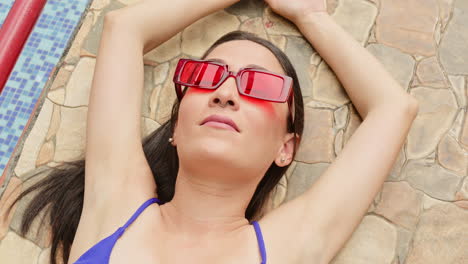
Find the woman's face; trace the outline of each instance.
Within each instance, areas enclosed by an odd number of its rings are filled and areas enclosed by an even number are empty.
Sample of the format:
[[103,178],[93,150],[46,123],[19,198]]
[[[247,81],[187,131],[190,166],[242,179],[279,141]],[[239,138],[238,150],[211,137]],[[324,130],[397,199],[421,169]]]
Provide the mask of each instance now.
[[[276,161],[278,166],[284,166],[290,163],[292,154],[292,134],[288,134],[286,128],[288,113],[288,107],[287,102],[283,103],[270,102],[245,96],[238,93],[235,78],[228,78],[217,90],[206,90],[194,88],[188,88],[180,104],[178,119],[174,135],[174,143],[177,149],[181,166],[192,164],[198,166],[205,164],[214,169],[222,169],[229,170],[236,169],[260,172],[265,172],[272,162]],[[268,49],[257,43],[246,40],[234,40],[218,45],[205,59],[223,60],[234,73],[250,64],[255,64],[275,73],[285,74],[280,64],[272,53]],[[205,118],[214,114],[230,118],[235,122],[240,132],[206,125],[200,125]],[[283,157],[285,162],[279,161]]]

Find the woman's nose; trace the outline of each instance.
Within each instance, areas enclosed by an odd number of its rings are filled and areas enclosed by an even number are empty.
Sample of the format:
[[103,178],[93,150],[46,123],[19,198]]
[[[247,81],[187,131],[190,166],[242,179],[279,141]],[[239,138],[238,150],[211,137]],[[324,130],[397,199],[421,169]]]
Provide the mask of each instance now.
[[228,105],[237,109],[239,105],[239,95],[236,82],[235,76],[231,71],[230,75],[224,81],[211,95],[210,104],[215,105],[219,104],[223,107]]

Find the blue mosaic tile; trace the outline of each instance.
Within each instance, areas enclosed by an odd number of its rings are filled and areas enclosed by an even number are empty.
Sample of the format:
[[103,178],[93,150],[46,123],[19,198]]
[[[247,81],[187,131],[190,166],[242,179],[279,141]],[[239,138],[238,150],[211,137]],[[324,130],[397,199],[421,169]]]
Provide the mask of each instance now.
[[8,13],[12,6],[14,1],[12,0],[0,0],[0,27],[1,27]]
[[[82,14],[88,5],[90,0],[48,0],[8,80],[0,96],[0,176],[1,176],[28,121],[51,72],[60,59],[73,33],[81,18]],[[0,26],[2,25],[14,1],[10,0],[0,0]]]

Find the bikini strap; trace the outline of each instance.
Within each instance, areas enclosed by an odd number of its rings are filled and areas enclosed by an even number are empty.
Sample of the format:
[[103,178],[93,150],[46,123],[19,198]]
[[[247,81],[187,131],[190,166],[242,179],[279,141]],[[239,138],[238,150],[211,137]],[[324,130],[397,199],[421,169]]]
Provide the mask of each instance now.
[[257,239],[259,246],[262,259],[262,260],[261,264],[266,264],[266,251],[263,236],[258,222],[257,221],[253,221],[252,223],[254,227],[256,233]]
[[150,199],[143,203],[132,216],[125,224],[123,227],[121,227],[122,230],[126,229],[141,213],[143,210],[151,204],[156,202],[161,205],[161,201],[157,198],[150,198]]

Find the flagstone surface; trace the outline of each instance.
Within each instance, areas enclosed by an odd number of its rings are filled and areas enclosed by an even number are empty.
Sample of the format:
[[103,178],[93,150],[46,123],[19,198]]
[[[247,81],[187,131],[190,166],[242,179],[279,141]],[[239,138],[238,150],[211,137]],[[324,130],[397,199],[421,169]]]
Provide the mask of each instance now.
[[[468,264],[468,145],[468,120],[467,111],[468,77],[468,0],[328,0],[329,12],[342,27],[383,64],[406,92],[414,96],[420,103],[420,110],[411,128],[407,139],[385,182],[359,226],[332,262],[334,264],[419,264]],[[199,57],[220,35],[239,29],[252,32],[272,42],[287,54],[297,71],[305,101],[305,129],[300,149],[293,163],[270,196],[267,211],[299,196],[316,182],[336,158],[363,121],[333,71],[308,42],[302,36],[294,24],[277,15],[263,1],[243,0],[237,4],[201,19],[145,55],[145,77],[141,116],[142,136],[148,135],[168,119],[175,96],[172,78],[178,59],[184,57]],[[38,108],[37,117],[31,121],[31,128],[20,149],[20,155],[0,197],[0,263],[48,263],[50,251],[50,226],[34,222],[31,232],[24,237],[19,236],[19,224],[29,198],[24,199],[7,215],[5,209],[23,186],[23,182],[36,169],[46,169],[77,158],[83,155],[86,138],[86,119],[89,97],[104,16],[107,12],[138,2],[138,0],[95,0],[84,17],[81,27],[49,86],[46,97]],[[368,69],[356,64],[364,72]]]

